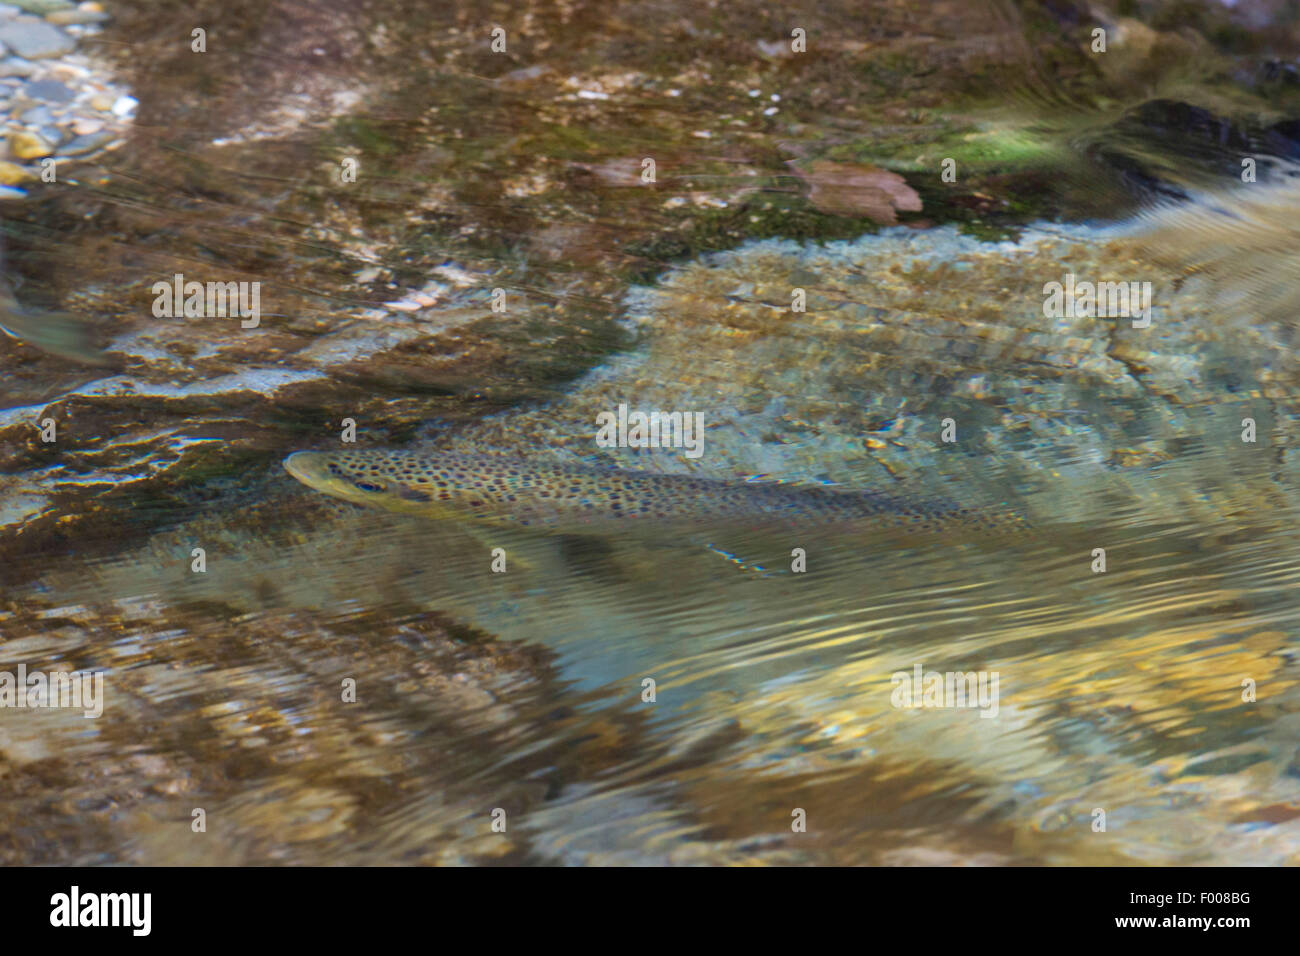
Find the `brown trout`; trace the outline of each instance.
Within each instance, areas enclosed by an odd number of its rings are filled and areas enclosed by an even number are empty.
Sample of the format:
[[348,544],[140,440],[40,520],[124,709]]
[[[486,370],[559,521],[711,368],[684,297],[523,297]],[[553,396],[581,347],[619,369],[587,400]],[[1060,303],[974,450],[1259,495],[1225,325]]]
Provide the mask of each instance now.
[[960,504],[908,498],[881,492],[765,481],[728,480],[571,464],[544,463],[508,456],[355,450],[336,452],[297,452],[284,460],[285,469],[300,482],[320,492],[358,504],[417,515],[566,534],[687,533],[718,526],[775,529],[863,524],[909,532],[942,532],[948,529],[1010,531],[1024,527],[1023,518],[1006,511],[964,507]]

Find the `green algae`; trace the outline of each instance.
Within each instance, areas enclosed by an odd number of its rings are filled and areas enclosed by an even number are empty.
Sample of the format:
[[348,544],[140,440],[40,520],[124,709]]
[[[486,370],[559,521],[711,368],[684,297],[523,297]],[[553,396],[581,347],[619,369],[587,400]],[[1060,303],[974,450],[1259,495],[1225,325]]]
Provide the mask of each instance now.
[[654,277],[665,265],[705,253],[730,249],[746,241],[773,238],[824,241],[856,238],[876,231],[880,227],[871,218],[839,216],[818,211],[805,197],[792,194],[765,193],[738,202],[723,209],[710,209],[678,214],[678,229],[649,239],[633,242],[624,247],[626,252],[651,261],[634,267],[627,275],[634,281],[645,281]]

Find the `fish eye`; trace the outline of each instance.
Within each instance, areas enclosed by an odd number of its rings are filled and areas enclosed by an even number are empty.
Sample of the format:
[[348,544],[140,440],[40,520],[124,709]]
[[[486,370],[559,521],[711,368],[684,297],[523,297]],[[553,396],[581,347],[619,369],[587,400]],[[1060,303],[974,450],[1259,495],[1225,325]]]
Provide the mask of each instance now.
[[383,486],[363,481],[357,481],[353,483],[358,489],[369,492],[379,492],[384,490]]

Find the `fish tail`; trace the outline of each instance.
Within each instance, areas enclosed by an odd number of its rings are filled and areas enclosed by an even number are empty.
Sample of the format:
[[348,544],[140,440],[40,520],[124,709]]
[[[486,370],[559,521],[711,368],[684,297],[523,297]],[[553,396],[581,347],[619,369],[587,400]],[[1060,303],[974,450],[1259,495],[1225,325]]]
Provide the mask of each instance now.
[[43,351],[65,358],[93,365],[103,365],[109,362],[104,351],[95,345],[88,320],[68,313],[30,309],[8,310],[0,315],[0,326],[17,338]]

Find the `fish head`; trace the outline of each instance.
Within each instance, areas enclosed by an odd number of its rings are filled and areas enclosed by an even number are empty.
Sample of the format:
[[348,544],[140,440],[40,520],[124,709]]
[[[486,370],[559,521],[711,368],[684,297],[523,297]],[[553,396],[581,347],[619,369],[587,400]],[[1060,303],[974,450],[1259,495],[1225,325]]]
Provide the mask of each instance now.
[[465,487],[431,464],[427,458],[397,451],[298,452],[290,455],[282,462],[289,474],[302,483],[319,492],[360,505],[437,518],[475,517],[475,511],[484,505],[482,492]]

